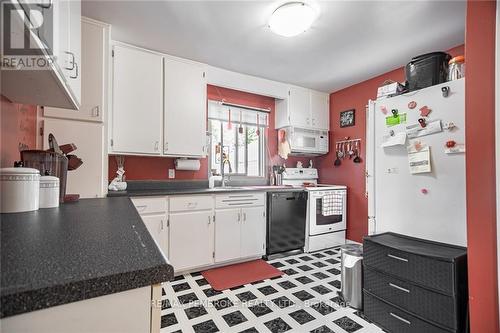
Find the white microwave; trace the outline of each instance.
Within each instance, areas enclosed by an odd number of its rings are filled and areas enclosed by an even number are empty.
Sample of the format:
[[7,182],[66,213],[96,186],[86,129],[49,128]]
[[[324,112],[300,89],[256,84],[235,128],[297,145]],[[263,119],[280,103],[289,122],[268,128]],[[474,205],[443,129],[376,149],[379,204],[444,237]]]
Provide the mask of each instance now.
[[329,145],[328,131],[306,129],[294,127],[285,128],[287,134],[286,136],[290,144],[291,150],[291,155],[323,155],[328,153]]

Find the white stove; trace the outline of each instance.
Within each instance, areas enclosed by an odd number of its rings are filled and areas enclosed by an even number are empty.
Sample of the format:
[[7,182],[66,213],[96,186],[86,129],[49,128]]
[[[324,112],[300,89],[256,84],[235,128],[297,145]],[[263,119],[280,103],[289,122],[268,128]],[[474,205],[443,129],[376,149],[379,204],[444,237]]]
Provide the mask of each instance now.
[[299,187],[303,187],[308,193],[305,245],[304,252],[312,252],[340,245],[345,244],[345,234],[347,218],[346,210],[347,196],[347,187],[342,185],[317,184],[318,174],[317,169],[311,168],[287,168],[283,174],[283,185],[289,185]]

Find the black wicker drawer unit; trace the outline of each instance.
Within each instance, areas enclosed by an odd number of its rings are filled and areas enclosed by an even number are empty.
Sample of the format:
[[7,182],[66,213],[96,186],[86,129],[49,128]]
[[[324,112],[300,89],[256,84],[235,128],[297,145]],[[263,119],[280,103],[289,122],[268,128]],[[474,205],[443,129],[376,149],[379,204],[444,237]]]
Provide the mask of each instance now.
[[390,332],[465,332],[467,308],[467,263],[466,248],[414,238],[393,233],[385,233],[364,238],[364,310],[367,317]]

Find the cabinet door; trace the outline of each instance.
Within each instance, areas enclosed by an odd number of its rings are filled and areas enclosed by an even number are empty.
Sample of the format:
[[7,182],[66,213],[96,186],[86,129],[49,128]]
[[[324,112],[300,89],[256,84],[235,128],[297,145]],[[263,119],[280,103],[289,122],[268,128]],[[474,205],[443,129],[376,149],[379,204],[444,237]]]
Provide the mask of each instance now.
[[308,89],[297,87],[291,87],[289,93],[290,91],[289,102],[289,108],[290,122],[292,126],[305,127],[311,127],[310,104],[310,92]]
[[167,219],[165,215],[147,215],[145,216],[141,216],[142,219],[152,237],[155,241],[157,245],[161,250],[164,254],[164,255],[168,257],[168,234]]
[[213,251],[214,229],[212,221],[212,211],[199,211],[197,212],[176,213],[169,215],[170,227],[169,250],[169,259],[175,270],[177,272],[196,267],[208,265],[213,263]]
[[315,91],[311,91],[311,126],[317,129],[329,130],[329,95],[324,93]]
[[44,107],[44,116],[58,118],[83,120],[97,122],[102,122],[103,118],[105,81],[107,83],[106,76],[106,42],[105,38],[107,29],[102,25],[90,21],[82,20],[82,44],[86,46],[82,51],[82,56],[80,73],[82,86],[81,97],[81,105],[79,111],[50,107]]
[[240,257],[240,250],[241,244],[240,239],[240,235],[242,216],[240,207],[232,209],[216,210],[215,215],[215,262],[221,262],[236,259]]
[[111,127],[111,152],[159,155],[161,151],[160,146],[162,135],[163,91],[162,56],[151,52],[123,45],[116,45],[112,48],[114,53],[113,60],[112,114]]
[[265,207],[251,207],[247,208],[243,208],[242,211],[241,236],[241,257],[246,257],[264,254],[265,240],[265,225],[266,221],[265,212]]
[[73,143],[76,145],[77,149],[73,154],[82,159],[83,163],[77,170],[68,171],[66,193],[79,193],[81,198],[88,198],[103,197],[106,195],[107,181],[107,156],[105,153],[104,125],[81,121],[45,118],[44,123],[44,134],[43,141],[44,149],[48,149],[48,136],[50,133],[54,134],[60,144]]
[[204,76],[204,69],[201,65],[165,58],[164,60],[165,80],[165,91],[164,138],[164,154],[176,156],[205,156],[206,154],[206,82]]

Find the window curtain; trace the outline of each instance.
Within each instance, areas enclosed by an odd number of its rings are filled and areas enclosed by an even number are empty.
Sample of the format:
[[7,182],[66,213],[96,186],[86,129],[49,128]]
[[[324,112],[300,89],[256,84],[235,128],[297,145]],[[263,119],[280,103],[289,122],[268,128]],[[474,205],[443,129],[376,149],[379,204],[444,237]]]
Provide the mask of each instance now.
[[263,127],[269,127],[269,113],[263,111],[251,110],[243,108],[232,106],[223,105],[218,101],[214,101],[210,100],[208,103],[208,118],[212,120],[217,120],[226,122],[230,122],[234,124],[239,124]]

